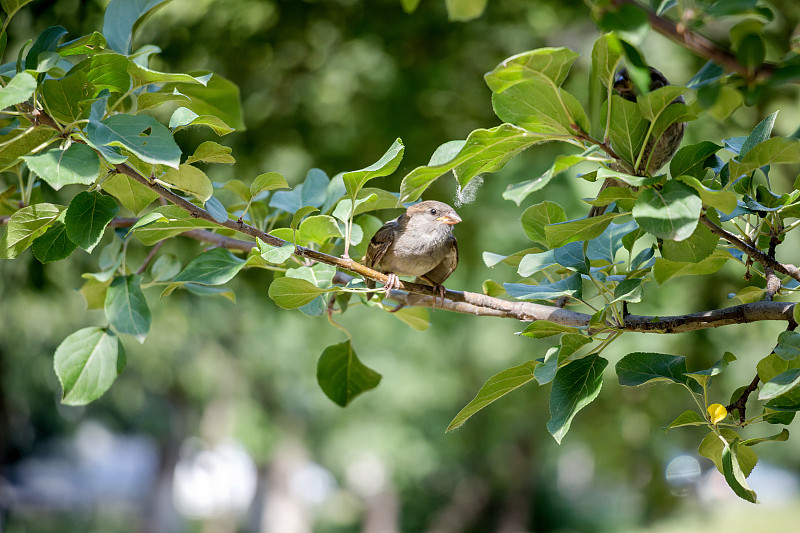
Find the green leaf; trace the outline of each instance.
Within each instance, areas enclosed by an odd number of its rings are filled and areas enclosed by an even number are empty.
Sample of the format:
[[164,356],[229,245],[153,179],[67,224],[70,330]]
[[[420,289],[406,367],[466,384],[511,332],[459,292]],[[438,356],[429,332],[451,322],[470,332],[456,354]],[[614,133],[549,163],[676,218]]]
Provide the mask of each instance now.
[[620,216],[618,213],[608,213],[594,217],[590,217],[548,225],[544,227],[547,244],[551,247],[559,247],[572,242],[588,240],[595,238],[605,231],[613,218]]
[[208,75],[195,77],[184,73],[168,73],[156,71],[132,61],[128,63],[128,72],[134,79],[135,86],[173,82],[192,84],[197,84],[206,86],[212,75]]
[[742,144],[738,154],[739,154],[740,158],[744,156],[753,148],[757,145],[769,139],[778,113],[778,111],[776,111],[761,121],[752,131]]
[[[162,92],[168,94],[176,90],[191,100],[183,105],[200,116],[212,116],[216,117],[229,126],[241,131],[245,129],[238,85],[214,73],[206,85],[181,83],[168,83],[162,88]],[[207,72],[190,73],[196,78],[208,74]]]
[[105,53],[90,56],[73,67],[69,73],[73,74],[84,73],[88,84],[94,89],[91,97],[97,97],[105,88],[112,93],[123,94],[131,88],[131,78],[127,71],[129,60],[126,56],[112,53]]
[[[730,429],[724,428],[720,430],[722,438],[713,432],[709,433],[703,440],[698,449],[699,454],[712,460],[720,473],[723,473],[723,460],[722,458],[723,450],[728,447],[730,443],[739,439],[738,433]],[[757,462],[757,456],[750,448],[740,448],[741,453],[738,456],[737,461],[746,476],[748,476]]]
[[0,239],[0,258],[13,259],[30,246],[34,240],[45,233],[47,229],[59,216],[65,207],[47,203],[40,203],[24,207],[12,214],[8,221],[6,233]]
[[452,21],[469,21],[482,15],[489,0],[445,0],[445,4],[448,12],[448,19]]
[[66,212],[65,221],[67,235],[71,241],[90,253],[102,238],[105,229],[108,224],[118,213],[119,207],[114,199],[96,192],[83,191],[77,194],[72,200]]
[[514,298],[525,300],[540,300],[553,299],[562,296],[572,296],[581,297],[582,283],[581,275],[577,273],[569,277],[552,283],[545,283],[534,285],[506,283],[503,284],[508,295]]
[[602,375],[608,361],[595,354],[572,362],[558,369],[555,376],[550,396],[550,409],[551,417],[547,424],[547,428],[559,445],[570,428],[572,418],[583,408],[594,400],[598,395],[602,386]]
[[708,257],[696,263],[670,261],[662,258],[656,258],[655,264],[653,268],[653,275],[658,284],[662,284],[673,277],[707,275],[716,272],[722,268],[727,261],[735,259],[727,250],[717,249]]
[[92,33],[75,39],[61,45],[57,49],[58,53],[63,57],[78,55],[89,55],[101,52],[107,48],[107,42],[104,36],[99,32],[96,31]]
[[224,146],[212,141],[205,141],[198,146],[193,155],[187,159],[186,164],[190,164],[196,162],[226,164],[234,164],[235,160],[231,154],[232,150],[230,147]]
[[220,200],[213,196],[212,196],[204,203],[204,208],[213,219],[221,224],[225,223],[228,219],[228,214],[227,210]]
[[729,214],[733,212],[737,205],[737,197],[733,192],[726,190],[720,190],[710,189],[701,184],[696,178],[686,175],[681,175],[675,179],[693,188],[700,196],[702,203],[715,208],[725,213]]
[[263,240],[257,239],[258,247],[260,256],[267,262],[275,264],[281,264],[288,260],[295,251],[295,245],[289,242],[284,243],[282,246],[278,247],[268,245]]
[[105,302],[105,314],[110,324],[117,333],[129,334],[137,338],[138,342],[143,343],[149,331],[151,322],[151,313],[144,295],[140,286],[140,276],[133,274],[127,276],[115,278],[107,290]]
[[317,364],[317,380],[322,390],[333,402],[342,407],[346,407],[355,397],[364,392],[376,388],[382,376],[362,363],[358,358],[352,348],[350,340],[327,347],[322,353]]
[[28,52],[23,67],[24,69],[31,70],[36,69],[41,60],[41,55],[51,53],[56,50],[59,41],[67,34],[67,30],[63,27],[58,25],[48,27],[40,33]]
[[222,136],[232,133],[235,130],[218,118],[212,115],[199,115],[193,111],[185,107],[179,107],[172,115],[169,122],[169,128],[175,132],[193,126],[206,126],[213,130],[217,135]]
[[706,425],[709,423],[695,411],[687,410],[680,415],[664,429],[667,430],[677,427]]
[[607,168],[600,168],[597,172],[595,181],[599,181],[608,178],[616,179],[634,187],[647,187],[662,184],[665,180],[666,176],[654,176],[650,177],[646,176],[636,176],[622,172],[613,171]]
[[630,233],[638,230],[638,226],[632,219],[627,222],[620,224],[610,224],[598,237],[589,240],[586,251],[586,256],[591,260],[600,260],[607,261],[609,264],[614,262],[617,252],[623,248],[623,238]]
[[641,301],[642,293],[642,284],[643,280],[638,278],[632,278],[621,281],[614,289],[614,299],[611,303],[622,301],[626,301],[632,303],[638,303]]
[[284,177],[280,174],[276,172],[267,172],[256,177],[250,186],[250,193],[252,197],[255,197],[262,192],[277,189],[288,189],[290,188]]
[[538,143],[553,140],[557,137],[532,133],[511,124],[503,124],[494,128],[474,130],[463,143],[459,152],[450,159],[443,160],[432,158],[428,166],[417,167],[403,178],[400,189],[401,202],[415,201],[440,176],[454,169],[462,188],[474,177],[480,174],[496,172],[502,169],[509,160],[523,150]]
[[159,179],[169,186],[179,189],[193,196],[202,202],[206,202],[213,195],[213,186],[211,181],[203,171],[191,165],[181,163],[180,167],[167,169],[166,173]]
[[112,332],[96,327],[80,329],[66,338],[55,351],[54,368],[63,389],[62,403],[68,405],[85,405],[95,400],[108,390],[125,365],[125,355],[121,342]]
[[690,380],[684,375],[687,371],[685,357],[658,353],[642,352],[633,352],[626,355],[617,363],[615,368],[618,376],[620,385],[627,386],[638,386],[653,382],[664,381],[687,385],[696,392],[701,391],[696,382]]
[[527,326],[521,333],[521,335],[537,339],[544,338],[565,333],[580,333],[577,328],[543,320],[536,320]]
[[578,333],[567,333],[561,337],[560,348],[559,350],[558,361],[560,363],[566,360],[585,345],[593,342],[592,337]]
[[668,106],[672,103],[674,99],[684,93],[687,89],[684,87],[668,85],[642,95],[638,96],[636,102],[643,117],[650,122],[654,122]]
[[633,217],[642,229],[660,238],[678,241],[686,239],[692,235],[697,225],[702,207],[702,202],[699,196],[691,187],[676,181],[668,181],[661,190],[647,189],[641,193],[633,208]]
[[[136,228],[133,232],[136,237],[144,244],[149,246],[155,244],[160,241],[191,230],[198,229],[206,229],[219,227],[216,223],[201,219],[189,216],[179,218],[171,214],[165,217],[167,221],[160,221],[162,217],[157,216],[146,225]],[[162,212],[165,208],[159,208]]]
[[578,164],[587,160],[583,155],[559,155],[548,171],[536,178],[509,185],[503,193],[502,197],[507,200],[513,201],[518,206],[531,194],[547,185],[552,178]]
[[346,190],[351,198],[355,198],[359,190],[370,180],[379,177],[387,176],[395,171],[403,157],[404,151],[404,147],[402,141],[398,138],[387,151],[378,161],[363,169],[344,173],[342,177]]
[[740,163],[733,159],[729,163],[731,181],[750,172],[766,165],[800,162],[800,139],[789,139],[781,137],[774,137],[758,144],[747,152],[744,156],[740,156]]
[[120,202],[122,206],[131,211],[137,215],[159,197],[158,193],[148,188],[140,183],[125,175],[114,173],[102,182],[102,189]]
[[553,346],[547,350],[539,365],[536,366],[534,370],[534,377],[540,385],[544,385],[553,381],[555,377],[558,367],[560,350],[560,346]]
[[695,380],[702,388],[706,389],[711,383],[713,376],[720,374],[727,367],[729,363],[735,361],[736,357],[730,352],[725,352],[722,358],[716,362],[708,369],[700,371],[688,373],[685,373],[686,376]]
[[92,97],[94,89],[88,82],[88,78],[84,72],[77,72],[61,79],[45,79],[41,87],[42,95],[46,104],[46,108],[54,118],[68,124],[78,120],[88,118],[89,105],[87,101]]
[[782,442],[787,441],[789,437],[789,430],[784,428],[781,432],[775,435],[767,437],[754,438],[745,440],[741,442],[741,445],[748,446],[753,446],[765,442]]
[[737,61],[748,69],[748,71],[753,72],[763,63],[766,55],[766,46],[763,37],[756,33],[750,33],[740,40],[736,49],[736,57]]
[[491,71],[484,75],[484,79],[492,92],[499,93],[519,83],[535,80],[545,79],[558,87],[562,84],[572,66],[580,54],[562,46],[561,48],[541,48],[516,55],[506,59]]
[[145,115],[135,115],[117,114],[99,122],[91,122],[87,128],[88,139],[94,144],[100,146],[119,146],[129,151],[145,162],[157,165],[163,164],[178,170],[180,161],[181,152],[169,130],[155,119]]
[[303,242],[313,242],[319,244],[323,244],[331,238],[344,238],[336,221],[332,216],[326,215],[319,215],[306,218],[299,226],[299,240]]
[[478,392],[474,399],[469,402],[454,418],[448,426],[446,432],[459,428],[474,414],[503,396],[519,388],[534,379],[534,370],[538,363],[537,361],[529,361],[520,365],[504,370],[488,379]]
[[623,51],[622,46],[616,34],[612,33],[607,33],[595,41],[592,51],[592,69],[595,75],[599,77],[605,87],[609,90],[613,88],[614,80],[623,56]]
[[786,371],[771,379],[769,382],[765,383],[759,392],[758,400],[768,400],[782,395],[790,391],[800,385],[800,368],[794,368]]
[[703,141],[698,143],[682,147],[676,152],[669,165],[670,171],[670,175],[674,178],[684,175],[688,175],[701,180],[706,174],[706,164],[707,159],[717,153],[723,147],[710,141]]
[[21,7],[22,7],[31,2],[33,0],[0,0],[0,4],[10,19]]
[[582,244],[574,242],[553,250],[553,259],[560,265],[566,268],[585,275],[589,275],[589,263],[584,253]]
[[290,226],[291,230],[295,230],[303,219],[303,218],[312,213],[320,210],[316,207],[310,206],[302,207],[294,213]]
[[109,47],[123,54],[129,54],[131,50],[132,35],[134,28],[166,0],[112,0],[106,9],[102,32],[108,42]]
[[173,281],[178,282],[190,282],[205,285],[219,285],[229,282],[243,267],[246,261],[238,257],[228,250],[221,248],[215,248],[194,258]]
[[533,205],[526,209],[521,216],[520,222],[526,235],[532,241],[546,245],[548,241],[546,235],[545,227],[554,224],[566,221],[566,216],[562,207],[554,202],[546,201]]
[[393,316],[397,318],[404,323],[413,329],[419,331],[423,331],[429,328],[430,324],[430,318],[428,309],[423,307],[404,307],[392,311]]
[[[617,95],[612,95],[610,100],[611,112],[608,133],[610,142],[615,152],[633,168],[635,162],[644,143],[644,139],[649,127],[648,121],[643,117],[636,102],[628,101]],[[605,117],[606,112],[604,108],[601,112]]]
[[284,277],[275,279],[271,284],[269,288],[269,297],[280,307],[284,309],[294,309],[302,306],[310,302],[327,291],[318,287],[306,280],[297,278]]
[[778,337],[778,343],[774,351],[778,355],[783,359],[790,362],[800,356],[800,333],[793,331],[783,331]]
[[514,124],[531,132],[545,135],[561,137],[570,137],[578,133],[581,122],[585,122],[585,113],[580,109],[574,116],[570,109],[576,102],[574,97],[557,87],[550,80],[535,78],[522,83],[518,83],[492,95],[492,103],[495,114],[503,121]]
[[99,175],[99,159],[96,153],[88,146],[78,143],[72,143],[66,150],[58,149],[52,149],[42,154],[27,156],[23,158],[31,170],[54,189],[58,190],[65,185],[76,184],[91,185]]
[[704,225],[698,225],[693,234],[688,238],[682,241],[664,240],[661,251],[662,257],[666,260],[693,263],[697,263],[710,256],[715,250],[720,238],[714,234]]
[[31,75],[26,72],[21,72],[9,81],[5,87],[0,88],[0,109],[4,109],[23,102],[29,99],[33,94],[37,86],[36,81]]
[[31,247],[33,253],[37,260],[43,263],[47,263],[62,260],[69,256],[78,246],[68,238],[66,231],[66,226],[61,222],[57,221],[42,235],[34,240]]
[[150,269],[151,278],[153,282],[172,280],[181,270],[181,264],[177,257],[172,254],[167,253],[159,256],[152,265]]
[[749,447],[739,448],[740,441],[737,437],[730,445],[725,445],[722,451],[722,466],[723,474],[728,484],[739,497],[752,503],[758,503],[756,494],[748,485],[746,481],[746,476],[740,463],[745,454],[742,452],[752,452]]
[[[527,254],[519,261],[518,270],[518,274],[524,277],[528,277],[548,267],[559,264],[555,257],[554,250],[549,250],[545,252],[532,254]],[[494,256],[488,252],[484,252],[484,260],[488,266],[492,266],[507,258],[503,256],[492,257]]]

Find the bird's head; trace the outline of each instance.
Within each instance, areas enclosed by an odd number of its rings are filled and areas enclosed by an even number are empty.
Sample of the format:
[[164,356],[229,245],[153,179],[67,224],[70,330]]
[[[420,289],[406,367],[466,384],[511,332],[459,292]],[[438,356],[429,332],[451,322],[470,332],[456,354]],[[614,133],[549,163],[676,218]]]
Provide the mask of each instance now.
[[[631,101],[636,101],[637,96],[634,84],[630,78],[627,68],[622,68],[616,74],[613,87],[624,99]],[[662,73],[653,67],[649,67],[650,71],[650,80],[649,91],[653,91],[662,87],[669,85],[669,82]]]
[[462,221],[461,219],[452,207],[444,203],[436,201],[424,201],[408,207],[406,214],[414,224],[428,224],[434,227],[442,225],[450,227]]

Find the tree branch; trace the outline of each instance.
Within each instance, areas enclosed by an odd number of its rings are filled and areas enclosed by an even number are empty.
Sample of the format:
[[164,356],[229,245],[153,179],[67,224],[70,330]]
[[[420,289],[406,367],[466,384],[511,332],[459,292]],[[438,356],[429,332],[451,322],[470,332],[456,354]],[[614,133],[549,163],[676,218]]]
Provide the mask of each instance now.
[[705,37],[690,30],[682,23],[677,23],[658,15],[656,12],[634,0],[612,0],[613,6],[620,7],[627,4],[635,6],[645,12],[648,18],[648,22],[652,29],[694,53],[709,60],[722,67],[727,71],[737,73],[747,80],[767,79],[771,77],[776,67],[766,62],[752,72],[745,66],[739,63],[735,56],[730,52],[721,48]]
[[[509,318],[527,322],[542,320],[579,328],[588,327],[592,315],[568,310],[555,305],[551,306],[522,301],[509,301],[482,294],[465,291],[446,290],[444,301],[428,286],[403,281],[401,289],[391,291],[389,298],[404,306],[433,307],[436,295],[436,307],[448,311],[479,316],[489,316]],[[793,302],[760,301],[731,307],[675,316],[649,316],[626,314],[624,326],[615,329],[628,332],[674,334],[729,325],[765,321],[786,321],[793,324]],[[256,246],[255,242],[237,239],[202,229],[196,229],[182,233],[183,236],[235,251],[248,252]],[[354,262],[297,246],[298,255],[336,266],[344,264],[343,268],[378,281],[384,282],[386,275]],[[112,227],[129,227],[136,223],[137,218],[115,218],[108,225]],[[342,272],[336,272],[334,283],[345,285],[355,278]],[[225,225],[239,232],[239,222],[230,220]],[[268,238],[278,246],[285,242],[270,235],[264,234]],[[257,234],[264,233],[246,224],[242,224]],[[411,292],[425,295],[421,297],[408,298]],[[7,223],[8,215],[0,218],[0,225]],[[205,213],[202,209],[190,204],[194,208]]]
[[749,245],[734,235],[728,232],[708,219],[704,213],[700,218],[700,222],[707,226],[712,232],[732,244],[754,260],[760,263],[765,267],[769,267],[775,271],[788,275],[800,282],[800,270],[793,265],[781,263],[772,257]]

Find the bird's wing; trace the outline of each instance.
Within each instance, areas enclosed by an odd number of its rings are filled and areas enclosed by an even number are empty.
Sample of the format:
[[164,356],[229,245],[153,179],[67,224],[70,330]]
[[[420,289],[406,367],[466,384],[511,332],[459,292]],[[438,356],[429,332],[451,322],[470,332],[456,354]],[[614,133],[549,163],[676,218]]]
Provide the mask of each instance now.
[[435,285],[441,285],[453,273],[457,266],[458,262],[458,250],[456,237],[451,235],[449,241],[451,248],[444,258],[436,267],[419,278]]
[[375,234],[370,241],[365,257],[365,265],[372,268],[379,264],[381,260],[394,241],[395,235],[397,228],[397,221],[393,220],[383,225]]

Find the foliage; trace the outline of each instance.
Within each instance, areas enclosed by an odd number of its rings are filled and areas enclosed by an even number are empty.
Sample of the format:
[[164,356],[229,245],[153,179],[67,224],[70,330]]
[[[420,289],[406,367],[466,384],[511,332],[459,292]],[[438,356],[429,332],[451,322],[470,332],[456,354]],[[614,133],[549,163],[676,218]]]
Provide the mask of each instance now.
[[[97,258],[98,271],[84,273],[87,301],[104,309],[106,326],[88,327],[69,335],[55,351],[55,368],[66,404],[86,404],[105,394],[125,365],[124,335],[145,342],[153,317],[142,287],[163,287],[164,298],[180,288],[199,295],[235,297],[224,285],[244,271],[259,269],[273,272],[268,296],[281,308],[332,318],[356,304],[389,310],[386,301],[367,301],[363,282],[341,272],[345,270],[383,282],[382,275],[355,263],[380,223],[373,213],[415,202],[440,177],[451,172],[462,190],[487,173],[499,172],[524,150],[544,143],[563,142],[575,152],[561,155],[542,176],[510,185],[502,197],[518,204],[573,167],[585,168],[584,181],[617,180],[588,204],[608,207],[606,215],[568,220],[564,208],[551,200],[530,206],[519,217],[531,245],[499,260],[487,254],[487,264],[516,257],[519,277],[479,295],[448,293],[443,308],[465,301],[478,316],[505,304],[501,295],[524,302],[522,316],[534,321],[522,333],[532,339],[558,337],[557,344],[540,357],[505,370],[490,378],[447,429],[455,429],[488,404],[532,381],[551,383],[549,432],[561,443],[578,412],[598,397],[608,361],[601,354],[626,332],[672,333],[753,320],[784,320],[790,327],[776,339],[775,349],[758,363],[754,385],[734,394],[728,407],[712,401],[711,380],[737,358],[729,352],[708,369],[688,373],[684,356],[632,351],[614,365],[620,385],[635,387],[658,381],[680,385],[698,408],[680,415],[668,427],[703,425],[709,430],[698,451],[713,460],[738,497],[757,500],[746,480],[757,458],[751,447],[761,442],[786,440],[788,433],[746,440],[738,432],[742,426],[764,422],[786,426],[800,407],[799,344],[793,305],[773,301],[792,294],[800,281],[798,267],[776,260],[776,249],[799,224],[800,189],[781,190],[779,165],[800,164],[800,139],[771,135],[776,114],[765,117],[747,137],[704,140],[682,146],[663,175],[647,173],[648,141],[658,138],[672,123],[700,121],[706,113],[757,103],[765,90],[800,79],[796,51],[787,39],[781,63],[766,63],[762,27],[776,15],[758,2],[709,3],[702,16],[671,1],[661,2],[656,13],[631,1],[594,1],[593,14],[606,33],[595,42],[591,55],[589,108],[563,87],[580,53],[566,48],[541,48],[509,57],[484,76],[500,126],[474,129],[464,140],[449,141],[434,151],[429,163],[405,174],[397,194],[367,183],[395,173],[405,153],[400,138],[373,164],[332,177],[315,168],[292,190],[281,174],[267,171],[249,181],[212,182],[203,168],[236,162],[230,149],[210,140],[184,155],[174,133],[192,127],[220,137],[245,127],[237,86],[214,73],[163,73],[151,68],[152,47],[131,51],[132,31],[163,2],[110,2],[102,30],[61,44],[66,29],[50,26],[2,70],[0,158],[5,185],[0,195],[0,218],[6,227],[0,243],[0,257],[12,260],[29,248],[40,263],[66,260],[78,247],[92,254],[110,227],[116,230]],[[648,14],[668,23],[671,12],[693,32],[734,15],[731,50],[718,50],[685,87],[669,86],[649,92],[647,64],[628,38],[648,23]],[[745,279],[759,278],[737,296],[745,303],[732,319],[721,308],[700,317],[637,317],[627,307],[644,300],[644,286],[655,290],[675,276],[709,276],[730,264],[744,269]],[[317,381],[329,399],[343,407],[378,384],[382,376],[361,362],[349,340],[325,348],[317,366]],[[218,245],[183,265],[158,248],[187,231],[187,236]],[[614,79],[624,63],[641,95],[634,103],[614,93]],[[451,18],[464,21],[483,12],[485,1],[447,3]],[[400,309],[392,315],[420,330],[428,324],[424,308]],[[142,264],[132,264],[127,250],[140,245],[153,248]],[[429,296],[409,305],[431,305],[431,290],[406,282],[403,287]],[[5,27],[26,2],[4,2]],[[172,109],[167,126],[147,113]],[[746,403],[760,380],[759,404]],[[123,209],[137,218],[117,217]],[[402,2],[412,12],[417,2]],[[690,103],[674,102],[682,94]]]

